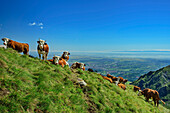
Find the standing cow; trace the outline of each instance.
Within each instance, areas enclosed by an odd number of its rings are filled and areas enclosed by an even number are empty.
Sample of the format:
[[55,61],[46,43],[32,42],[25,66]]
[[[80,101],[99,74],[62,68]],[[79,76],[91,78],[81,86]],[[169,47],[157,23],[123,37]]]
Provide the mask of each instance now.
[[28,53],[29,51],[29,45],[26,43],[21,43],[11,40],[8,38],[3,38],[1,39],[5,42],[3,43],[6,47],[7,48],[11,48],[19,52],[22,52],[27,55],[30,53]]
[[156,107],[156,103],[158,108],[159,104],[159,100],[164,104],[166,103],[164,101],[160,99],[159,94],[156,90],[152,90],[152,89],[147,88],[141,91],[140,89],[138,96],[144,95],[144,97],[145,97],[147,102],[150,101],[148,100],[152,98],[154,102],[154,103]]
[[37,48],[40,60],[41,58],[41,53],[42,55],[43,60],[47,60],[48,53],[49,51],[49,47],[46,42],[46,41],[39,39],[39,41],[37,41],[38,45]]

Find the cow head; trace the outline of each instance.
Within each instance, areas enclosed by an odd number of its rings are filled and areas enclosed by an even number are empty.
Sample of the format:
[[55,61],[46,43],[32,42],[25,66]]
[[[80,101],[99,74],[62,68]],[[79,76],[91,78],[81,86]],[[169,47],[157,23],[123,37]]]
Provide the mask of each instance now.
[[80,70],[81,68],[82,70],[84,66],[85,66],[87,65],[83,63],[79,63]]
[[39,48],[42,50],[45,44],[46,45],[48,43],[45,43],[46,41],[39,39],[40,40],[36,42],[39,44]]
[[4,41],[3,45],[4,44],[6,47],[7,45],[10,40],[9,38],[2,38],[2,41]]
[[142,90],[139,90],[138,96],[144,95],[143,94]]
[[54,56],[53,59],[54,64],[58,64],[60,59],[60,56]]
[[63,55],[65,58],[69,55],[71,54],[67,51],[65,51],[64,50]]
[[124,85],[128,80],[126,79],[124,79],[123,81]]

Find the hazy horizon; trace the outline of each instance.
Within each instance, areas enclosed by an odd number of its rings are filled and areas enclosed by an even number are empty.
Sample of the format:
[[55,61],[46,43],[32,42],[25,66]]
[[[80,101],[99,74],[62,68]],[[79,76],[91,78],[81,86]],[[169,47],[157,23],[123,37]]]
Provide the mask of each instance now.
[[[165,59],[170,60],[170,53],[169,51],[165,52],[142,52],[138,51],[140,52],[102,52],[104,53],[100,52],[69,52],[71,53],[70,58],[71,60],[71,57],[80,56],[90,56],[95,58],[96,57],[101,57],[106,58],[104,57],[117,58],[144,58],[159,59]],[[62,52],[49,52],[48,59],[53,59],[51,58],[55,55],[60,56],[62,55]],[[38,57],[38,54],[35,50],[34,52],[30,52],[30,55],[32,55],[36,57]]]

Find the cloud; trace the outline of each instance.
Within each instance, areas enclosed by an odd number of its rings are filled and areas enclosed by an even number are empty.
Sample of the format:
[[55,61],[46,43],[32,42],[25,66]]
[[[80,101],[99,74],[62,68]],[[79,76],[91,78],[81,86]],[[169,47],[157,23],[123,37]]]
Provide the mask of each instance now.
[[43,26],[41,26],[40,29],[43,29]]
[[29,23],[29,26],[33,26],[37,24],[34,22],[33,23]]
[[39,23],[38,26],[43,26],[43,23]]
[[38,23],[40,22],[35,22],[27,24],[30,26],[36,26],[40,28],[41,29],[45,28],[43,27],[43,23],[42,22]]

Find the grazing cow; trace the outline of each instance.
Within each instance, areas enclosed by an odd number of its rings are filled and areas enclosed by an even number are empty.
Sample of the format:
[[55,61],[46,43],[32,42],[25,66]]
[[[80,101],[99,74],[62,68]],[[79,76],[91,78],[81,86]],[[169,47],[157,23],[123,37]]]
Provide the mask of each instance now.
[[49,51],[49,47],[46,42],[46,41],[39,39],[39,41],[37,41],[38,45],[37,48],[40,60],[41,58],[41,53],[42,55],[43,60],[47,60],[47,56]]
[[124,84],[120,83],[118,83],[118,87],[122,88],[122,89],[126,90],[126,86]]
[[136,92],[136,91],[140,91],[142,89],[140,87],[136,86],[135,85],[133,90]]
[[103,77],[103,79],[105,79],[109,81],[111,82],[109,83],[113,83],[112,79],[108,77],[104,76],[102,76],[104,75],[97,73]]
[[118,78],[120,78],[120,81],[119,82],[124,84],[129,80],[125,79],[122,79],[124,78],[119,76]]
[[66,61],[62,58],[59,56],[55,56],[54,55],[53,60],[47,60],[49,61],[56,65],[61,65],[63,68],[66,64],[67,65]]
[[29,51],[29,45],[26,43],[21,43],[11,40],[8,38],[3,38],[1,39],[5,42],[3,44],[7,47],[11,48],[19,52],[22,52],[27,55],[30,53],[28,53]]
[[61,57],[62,58],[66,60],[67,62],[69,59],[69,55],[71,54],[67,51],[64,51]]
[[115,83],[117,86],[120,80],[120,78],[112,76],[113,75],[107,74],[107,77],[111,78],[114,84]]
[[84,66],[86,66],[86,64],[77,62],[76,62],[71,65],[71,69],[75,69],[79,68],[83,70],[84,72],[85,68]]
[[150,101],[148,100],[152,98],[154,102],[155,107],[157,103],[157,108],[159,105],[159,100],[161,100],[161,101],[164,105],[166,103],[162,100],[160,98],[159,95],[159,94],[156,90],[152,90],[152,89],[147,88],[142,91],[140,89],[138,96],[144,95],[144,97],[145,97],[147,102]]

